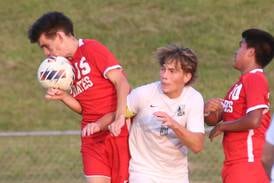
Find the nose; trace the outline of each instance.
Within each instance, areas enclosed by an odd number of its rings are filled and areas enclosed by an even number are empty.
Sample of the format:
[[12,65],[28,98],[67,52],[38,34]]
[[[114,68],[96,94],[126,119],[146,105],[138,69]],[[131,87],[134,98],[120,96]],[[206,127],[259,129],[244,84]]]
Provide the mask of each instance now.
[[168,72],[166,71],[168,70],[161,70],[160,73],[160,78],[163,79],[167,79]]
[[43,49],[44,55],[47,57],[51,56],[51,54],[49,50],[44,48]]

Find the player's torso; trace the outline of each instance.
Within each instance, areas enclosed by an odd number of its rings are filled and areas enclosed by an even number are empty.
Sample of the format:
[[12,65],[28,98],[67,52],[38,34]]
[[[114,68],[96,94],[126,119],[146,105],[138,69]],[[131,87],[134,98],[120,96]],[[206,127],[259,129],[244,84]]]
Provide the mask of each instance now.
[[[88,49],[85,45],[81,45],[78,49],[74,57],[71,61],[71,63],[74,69],[75,74],[75,78],[73,84],[71,92],[72,96],[78,100],[81,104],[82,108],[83,119],[84,121],[88,120],[93,121],[100,117],[104,114],[108,112],[114,111],[116,107],[116,92],[113,84],[109,80],[104,77],[102,71],[98,68],[97,64],[103,61],[101,60],[95,60],[97,59],[92,53],[93,50]],[[88,44],[93,44],[91,43],[85,43]]]
[[[171,175],[178,173],[187,172],[187,149],[181,142],[177,137],[173,130],[163,125],[153,114],[154,112],[161,111],[165,112],[171,117],[176,120],[179,124],[185,127],[186,125],[188,114],[188,109],[189,105],[188,100],[183,100],[184,96],[176,100],[171,100],[166,96],[159,92],[156,86],[148,89],[144,94],[149,93],[149,97],[144,96],[145,104],[142,108],[134,118],[132,125],[130,136],[130,143],[132,156],[131,167],[143,169],[144,168],[151,171],[153,168],[153,172],[157,172],[159,170],[166,170],[164,171]],[[174,171],[174,166],[178,167],[178,171]],[[133,144],[137,144],[136,146]]]
[[[263,115],[261,120],[261,124],[259,128],[236,132],[225,132],[223,142],[225,154],[225,162],[240,161],[253,161],[260,156],[262,147],[264,140],[265,132],[269,124],[270,116],[269,111]],[[258,107],[262,104],[269,105],[269,94],[268,90],[264,91],[261,94],[257,93],[257,95],[265,95],[265,100],[258,104],[250,105],[247,101],[251,94],[256,100],[256,94],[252,94],[252,88],[245,86],[245,77],[241,77],[238,82],[233,85],[228,92],[223,103],[224,107],[223,120],[224,122],[229,121],[233,121],[241,118],[245,116],[248,111],[252,111],[254,106],[254,108]],[[253,87],[258,87],[255,82]]]

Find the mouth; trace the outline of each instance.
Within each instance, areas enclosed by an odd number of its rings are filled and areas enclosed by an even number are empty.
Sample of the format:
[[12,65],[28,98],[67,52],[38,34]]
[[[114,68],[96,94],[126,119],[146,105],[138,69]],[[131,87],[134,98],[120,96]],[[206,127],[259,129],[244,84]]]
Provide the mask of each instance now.
[[169,84],[164,82],[161,82],[161,87],[164,88],[168,87]]

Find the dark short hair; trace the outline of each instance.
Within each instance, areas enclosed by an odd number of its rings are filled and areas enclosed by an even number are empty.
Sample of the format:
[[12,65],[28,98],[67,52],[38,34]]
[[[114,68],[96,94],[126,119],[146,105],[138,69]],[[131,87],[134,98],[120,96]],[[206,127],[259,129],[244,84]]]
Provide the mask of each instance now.
[[70,35],[74,35],[73,29],[73,25],[71,20],[61,12],[49,12],[43,15],[35,21],[29,29],[28,32],[28,37],[31,42],[32,43],[33,43],[37,42],[42,33],[44,33],[47,35],[45,36],[51,37],[56,35],[56,32],[62,30],[67,35],[72,34]]
[[269,64],[272,59],[274,55],[274,40],[273,36],[269,33],[265,31],[259,29],[253,28],[245,30],[242,34],[242,39],[243,37],[246,42],[248,47],[250,48],[254,48],[255,50],[256,60],[257,64],[258,64],[264,68],[265,66]]
[[170,44],[164,47],[158,48],[155,54],[155,56],[161,66],[162,66],[167,63],[171,62],[175,62],[176,64],[180,64],[182,70],[187,73],[191,73],[192,77],[191,78],[186,84],[187,85],[191,84],[196,78],[196,72],[198,64],[198,60],[196,55],[190,48],[186,48],[178,45],[176,44]]

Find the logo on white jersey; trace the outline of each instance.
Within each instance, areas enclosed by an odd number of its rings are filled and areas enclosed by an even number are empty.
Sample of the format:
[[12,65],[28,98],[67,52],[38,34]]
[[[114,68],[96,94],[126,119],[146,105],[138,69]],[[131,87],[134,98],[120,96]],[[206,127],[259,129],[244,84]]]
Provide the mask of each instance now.
[[185,105],[180,105],[177,110],[177,116],[181,116],[185,115]]

